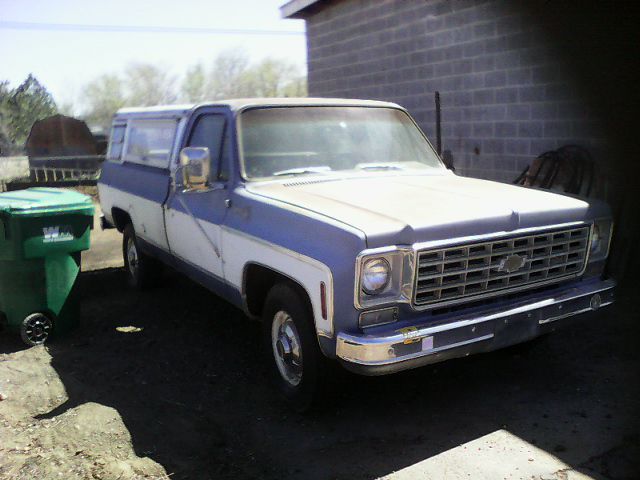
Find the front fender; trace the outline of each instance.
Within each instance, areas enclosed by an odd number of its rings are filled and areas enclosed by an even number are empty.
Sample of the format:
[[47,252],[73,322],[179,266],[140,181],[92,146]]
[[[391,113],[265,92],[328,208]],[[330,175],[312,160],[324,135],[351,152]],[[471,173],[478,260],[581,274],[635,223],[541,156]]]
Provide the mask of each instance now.
[[[334,334],[333,316],[334,312],[333,303],[333,278],[330,268],[317,260],[264,240],[227,227],[222,227],[222,249],[224,253],[224,275],[227,282],[236,286],[244,295],[245,275],[246,270],[249,265],[260,265],[290,279],[301,286],[307,293],[311,304],[316,332],[320,336],[332,338]],[[325,283],[326,299],[326,318],[322,316],[321,283]]]

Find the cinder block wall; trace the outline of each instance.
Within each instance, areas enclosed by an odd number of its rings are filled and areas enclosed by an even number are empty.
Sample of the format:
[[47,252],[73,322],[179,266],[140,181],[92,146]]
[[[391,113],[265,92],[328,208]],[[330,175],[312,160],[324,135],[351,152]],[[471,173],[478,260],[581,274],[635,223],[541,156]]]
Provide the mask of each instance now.
[[510,182],[540,153],[567,144],[587,146],[598,159],[605,153],[603,132],[584,101],[577,82],[570,77],[550,38],[545,34],[544,19],[530,17],[518,2],[470,0],[335,0],[321,3],[306,14],[308,51],[309,96],[367,98],[394,101],[406,107],[425,131],[435,145],[435,110],[433,93],[441,91],[443,148],[452,150],[457,171],[464,175]]

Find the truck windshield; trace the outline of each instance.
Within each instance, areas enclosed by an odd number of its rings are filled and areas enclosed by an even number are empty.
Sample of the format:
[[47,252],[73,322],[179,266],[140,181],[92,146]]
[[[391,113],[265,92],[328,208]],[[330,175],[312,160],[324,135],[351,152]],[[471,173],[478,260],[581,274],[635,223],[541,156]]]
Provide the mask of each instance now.
[[300,107],[277,107],[250,109],[243,112],[240,118],[241,146],[244,174],[247,179],[262,179],[285,176],[308,175],[329,175],[333,172],[359,172],[444,170],[444,166],[431,146],[405,112],[392,108],[372,107],[326,107],[304,106]]

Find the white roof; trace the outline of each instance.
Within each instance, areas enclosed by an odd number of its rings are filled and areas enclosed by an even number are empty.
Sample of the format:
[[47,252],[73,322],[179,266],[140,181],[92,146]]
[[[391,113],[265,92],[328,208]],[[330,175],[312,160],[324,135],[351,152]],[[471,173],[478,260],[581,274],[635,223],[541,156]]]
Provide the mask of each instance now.
[[387,102],[372,100],[347,99],[325,98],[313,98],[302,97],[298,98],[252,98],[220,100],[195,104],[175,105],[163,105],[147,107],[142,107],[122,108],[117,111],[116,116],[124,116],[146,114],[182,115],[196,108],[211,106],[216,106],[227,107],[234,111],[238,111],[248,107],[263,106],[353,106],[378,107],[384,107],[401,108],[396,104]]
[[180,105],[162,105],[142,107],[130,107],[122,108],[117,110],[116,115],[124,114],[123,115],[129,114],[144,113],[182,113],[190,110],[195,106],[192,104],[182,104]]

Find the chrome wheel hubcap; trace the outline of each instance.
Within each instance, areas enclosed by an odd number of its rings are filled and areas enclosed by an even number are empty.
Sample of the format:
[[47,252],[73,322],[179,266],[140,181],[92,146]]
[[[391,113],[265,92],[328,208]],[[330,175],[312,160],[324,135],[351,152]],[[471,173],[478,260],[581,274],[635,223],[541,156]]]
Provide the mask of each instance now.
[[278,311],[273,318],[271,334],[273,354],[279,371],[283,379],[293,386],[297,386],[301,382],[303,373],[303,362],[300,338],[294,323],[290,315],[284,311]]
[[128,238],[127,243],[127,260],[129,271],[134,278],[137,274],[139,260],[136,247],[133,238]]
[[33,345],[38,345],[44,343],[47,339],[52,328],[52,322],[48,317],[39,313],[28,316],[24,321],[23,328],[25,338]]

